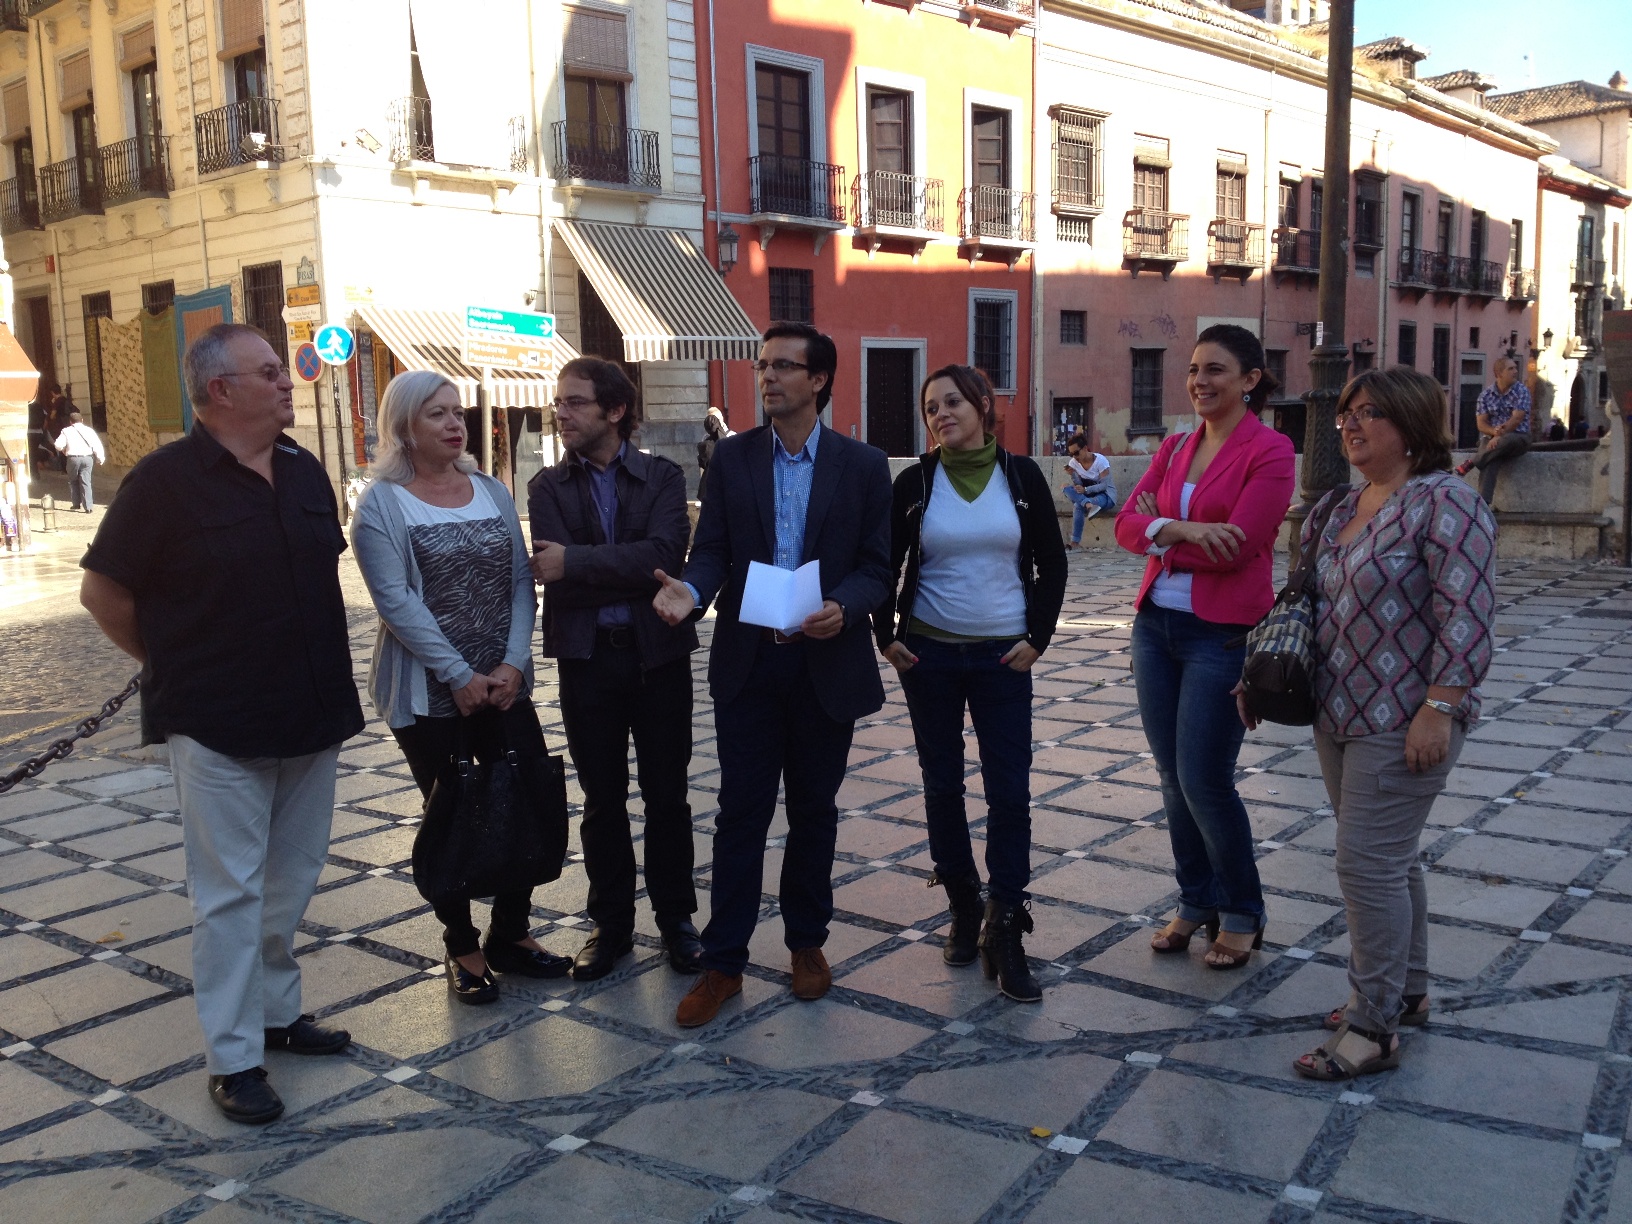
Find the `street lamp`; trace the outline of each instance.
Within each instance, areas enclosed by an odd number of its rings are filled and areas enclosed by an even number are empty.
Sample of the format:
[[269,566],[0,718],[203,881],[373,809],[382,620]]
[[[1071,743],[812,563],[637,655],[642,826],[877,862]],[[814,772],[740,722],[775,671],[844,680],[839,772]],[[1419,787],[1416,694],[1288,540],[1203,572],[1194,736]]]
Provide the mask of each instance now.
[[1549,328],[1544,331],[1542,335],[1543,345],[1543,351],[1550,349],[1554,338],[1554,332]]
[[717,253],[719,270],[722,276],[728,275],[738,262],[739,235],[728,222],[717,231]]

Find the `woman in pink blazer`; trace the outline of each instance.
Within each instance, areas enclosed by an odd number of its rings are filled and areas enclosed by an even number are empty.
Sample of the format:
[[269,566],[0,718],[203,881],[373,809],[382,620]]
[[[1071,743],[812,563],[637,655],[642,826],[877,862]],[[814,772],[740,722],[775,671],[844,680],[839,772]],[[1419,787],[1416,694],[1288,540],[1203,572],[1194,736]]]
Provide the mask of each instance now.
[[1186,388],[1203,427],[1165,440],[1116,519],[1117,539],[1124,548],[1149,558],[1137,601],[1130,652],[1142,719],[1159,775],[1180,894],[1177,916],[1151,941],[1156,953],[1183,953],[1196,929],[1206,926],[1211,943],[1204,960],[1213,969],[1240,969],[1262,943],[1265,913],[1248,816],[1233,781],[1244,730],[1231,692],[1241,675],[1245,647],[1237,642],[1273,605],[1273,547],[1295,486],[1295,456],[1291,440],[1261,424],[1256,415],[1274,388],[1259,340],[1243,327],[1224,324],[1201,332],[1189,368]]

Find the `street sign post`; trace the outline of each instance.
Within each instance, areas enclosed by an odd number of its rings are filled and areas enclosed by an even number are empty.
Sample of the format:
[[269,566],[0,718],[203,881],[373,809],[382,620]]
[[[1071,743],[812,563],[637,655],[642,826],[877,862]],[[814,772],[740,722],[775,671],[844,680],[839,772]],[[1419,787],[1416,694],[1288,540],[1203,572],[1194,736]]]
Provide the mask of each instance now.
[[524,311],[515,311],[475,306],[468,306],[466,312],[465,330],[547,347],[553,339],[555,331],[554,315]]
[[293,286],[286,289],[286,305],[291,307],[314,306],[321,302],[321,288],[315,284]]
[[503,369],[540,373],[549,367],[555,329],[554,315],[471,306],[466,311],[462,350],[465,363],[478,368]]
[[466,364],[478,368],[507,369],[541,373],[547,368],[550,354],[549,346],[542,347],[504,337],[486,337],[465,333],[463,340],[463,358]]
[[355,351],[355,337],[349,329],[337,324],[327,324],[317,330],[313,340],[314,347],[320,358],[327,364],[342,365],[350,361]]
[[307,383],[315,383],[321,375],[323,362],[316,348],[311,342],[299,344],[294,354],[294,371],[301,380]]
[[324,309],[321,304],[315,303],[304,305],[289,305],[282,309],[282,317],[286,323],[307,322],[320,322],[324,316]]

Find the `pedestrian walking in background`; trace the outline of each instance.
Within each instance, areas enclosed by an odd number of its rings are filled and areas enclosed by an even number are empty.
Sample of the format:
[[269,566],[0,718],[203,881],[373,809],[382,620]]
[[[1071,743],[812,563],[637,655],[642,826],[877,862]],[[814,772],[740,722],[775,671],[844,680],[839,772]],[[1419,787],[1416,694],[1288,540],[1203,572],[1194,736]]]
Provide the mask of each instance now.
[[1475,467],[1480,471],[1480,494],[1487,505],[1491,505],[1500,466],[1525,453],[1530,448],[1531,394],[1519,376],[1519,368],[1515,359],[1504,357],[1497,360],[1494,370],[1495,382],[1482,391],[1477,401],[1476,422],[1481,438],[1477,454],[1456,467],[1456,475],[1465,475]]
[[[933,372],[920,390],[921,413],[935,448],[896,478],[893,491],[890,592],[873,616],[878,647],[897,672],[907,699],[925,790],[925,811],[936,882],[946,889],[953,922],[942,956],[948,965],[969,965],[979,952],[987,978],[997,978],[1002,993],[1020,1002],[1040,1002],[1042,991],[1026,962],[1022,936],[1034,929],[1028,909],[1032,703],[1031,668],[1052,639],[1063,601],[1068,569],[1052,494],[1036,460],[1009,454],[996,444],[994,394],[986,376],[969,366],[951,365]],[[976,732],[987,812],[985,856],[990,889],[982,926],[981,879],[974,860],[965,804],[963,726],[966,707]]]
[[717,443],[724,438],[734,435],[727,425],[723,413],[716,407],[710,406],[704,420],[704,438],[697,445],[697,459],[699,471],[699,499],[703,490],[703,480]]
[[260,331],[223,323],[204,331],[185,352],[184,373],[196,420],[189,435],[144,457],[124,480],[83,561],[82,602],[112,642],[143,664],[144,723],[167,740],[181,816],[191,905],[194,997],[204,1037],[210,1097],[230,1120],[247,1123],[271,1122],[284,1108],[263,1067],[266,1048],[315,1055],[339,1053],[350,1036],[301,1014],[301,971],[292,951],[295,934],[327,856],[339,745],[364,726],[352,670],[337,560],[346,547],[328,478],[317,459],[282,432],[294,424],[290,375]]
[[[871,613],[888,594],[890,479],[885,454],[821,425],[817,416],[830,398],[838,361],[833,340],[806,324],[784,323],[766,331],[756,365],[761,402],[772,423],[720,441],[711,460],[700,521],[682,582],[662,571],[654,608],[672,626],[697,617],[718,598],[709,672],[721,771],[709,922],[702,933],[704,974],[677,1010],[677,1023],[688,1028],[713,1020],[725,1000],[739,992],[760,907],[765,843],[782,783],[788,824],[779,894],[796,998],[819,999],[831,985],[830,969],[823,953],[833,910],[831,877],[837,826],[836,794],[843,780],[856,719],[881,709],[885,695],[870,640]],[[739,616],[752,562],[789,570],[818,561],[822,604],[792,634],[744,622]]]
[[[438,372],[414,371],[394,377],[379,402],[379,444],[370,482],[351,527],[357,563],[381,619],[367,683],[375,708],[385,719],[426,799],[459,746],[462,729],[475,756],[487,760],[505,753],[504,729],[495,718],[460,723],[488,709],[507,712],[516,735],[543,738],[532,703],[531,639],[537,604],[526,545],[513,500],[505,486],[480,472],[466,449],[466,425],[457,387]],[[531,889],[494,896],[487,936],[478,934],[467,899],[434,906],[443,931],[448,989],[462,1003],[483,1004],[499,997],[493,971],[537,978],[561,977],[572,962],[543,948],[530,933]]]
[[1111,476],[1111,465],[1107,456],[1089,450],[1086,437],[1079,433],[1067,441],[1067,465],[1068,483],[1061,488],[1074,508],[1070,548],[1080,547],[1085,520],[1115,507],[1117,495]]
[[697,908],[687,770],[691,759],[693,692],[690,656],[699,643],[691,621],[672,627],[659,618],[650,601],[660,587],[653,572],[681,570],[690,536],[684,471],[671,460],[642,453],[630,440],[638,419],[638,390],[616,363],[586,356],[569,362],[559,372],[554,407],[566,457],[532,477],[527,492],[533,546],[532,573],[544,585],[543,652],[559,661],[560,703],[569,748],[584,796],[581,840],[589,883],[587,910],[594,926],[571,971],[581,982],[604,977],[633,947],[637,878],[628,807],[630,738],[634,740],[643,813],[644,878],[658,929],[672,967],[683,973],[700,972],[701,942],[691,919]]
[[84,423],[81,413],[76,410],[69,413],[67,426],[55,437],[53,446],[64,457],[72,500],[71,510],[82,510],[89,515],[94,510],[93,467],[106,462],[106,455],[102,442],[94,429]]
[[1261,424],[1256,415],[1276,386],[1257,337],[1242,327],[1220,323],[1201,332],[1189,368],[1187,390],[1203,427],[1165,440],[1115,522],[1120,545],[1149,559],[1137,599],[1130,651],[1142,722],[1158,771],[1180,893],[1177,915],[1151,941],[1156,953],[1182,953],[1196,930],[1205,926],[1212,940],[1205,962],[1213,969],[1239,969],[1263,940],[1265,913],[1250,824],[1233,779],[1244,730],[1232,695],[1245,659],[1244,635],[1273,605],[1273,547],[1294,490],[1295,460],[1291,440]]
[[[1294,1063],[1298,1073],[1318,1080],[1346,1079],[1399,1065],[1399,1026],[1425,1024],[1429,1011],[1426,883],[1418,852],[1418,839],[1480,709],[1478,690],[1491,662],[1496,528],[1490,511],[1464,482],[1451,475],[1444,392],[1432,377],[1402,366],[1359,374],[1343,391],[1336,414],[1346,456],[1366,482],[1337,498],[1318,548],[1315,608],[1316,697],[1315,745],[1336,819],[1336,870],[1345,903],[1349,937],[1350,1000],[1326,1019],[1335,1036]],[[1306,555],[1317,543],[1308,529],[1301,543]]]

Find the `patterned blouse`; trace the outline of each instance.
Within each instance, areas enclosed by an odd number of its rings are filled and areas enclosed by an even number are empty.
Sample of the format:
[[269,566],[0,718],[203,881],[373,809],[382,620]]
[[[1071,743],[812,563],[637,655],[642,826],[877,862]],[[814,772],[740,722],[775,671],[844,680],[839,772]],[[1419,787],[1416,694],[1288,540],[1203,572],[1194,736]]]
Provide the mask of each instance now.
[[[1406,725],[1417,714],[1431,684],[1468,688],[1457,717],[1471,726],[1480,712],[1479,686],[1490,667],[1494,610],[1495,521],[1473,488],[1448,473],[1436,472],[1414,477],[1391,496],[1349,545],[1337,545],[1337,537],[1354,517],[1361,486],[1347,494],[1330,515],[1317,566],[1315,646],[1321,665],[1316,672],[1317,728],[1333,735],[1355,736],[1385,733]],[[1311,543],[1307,520],[1302,547]]]

